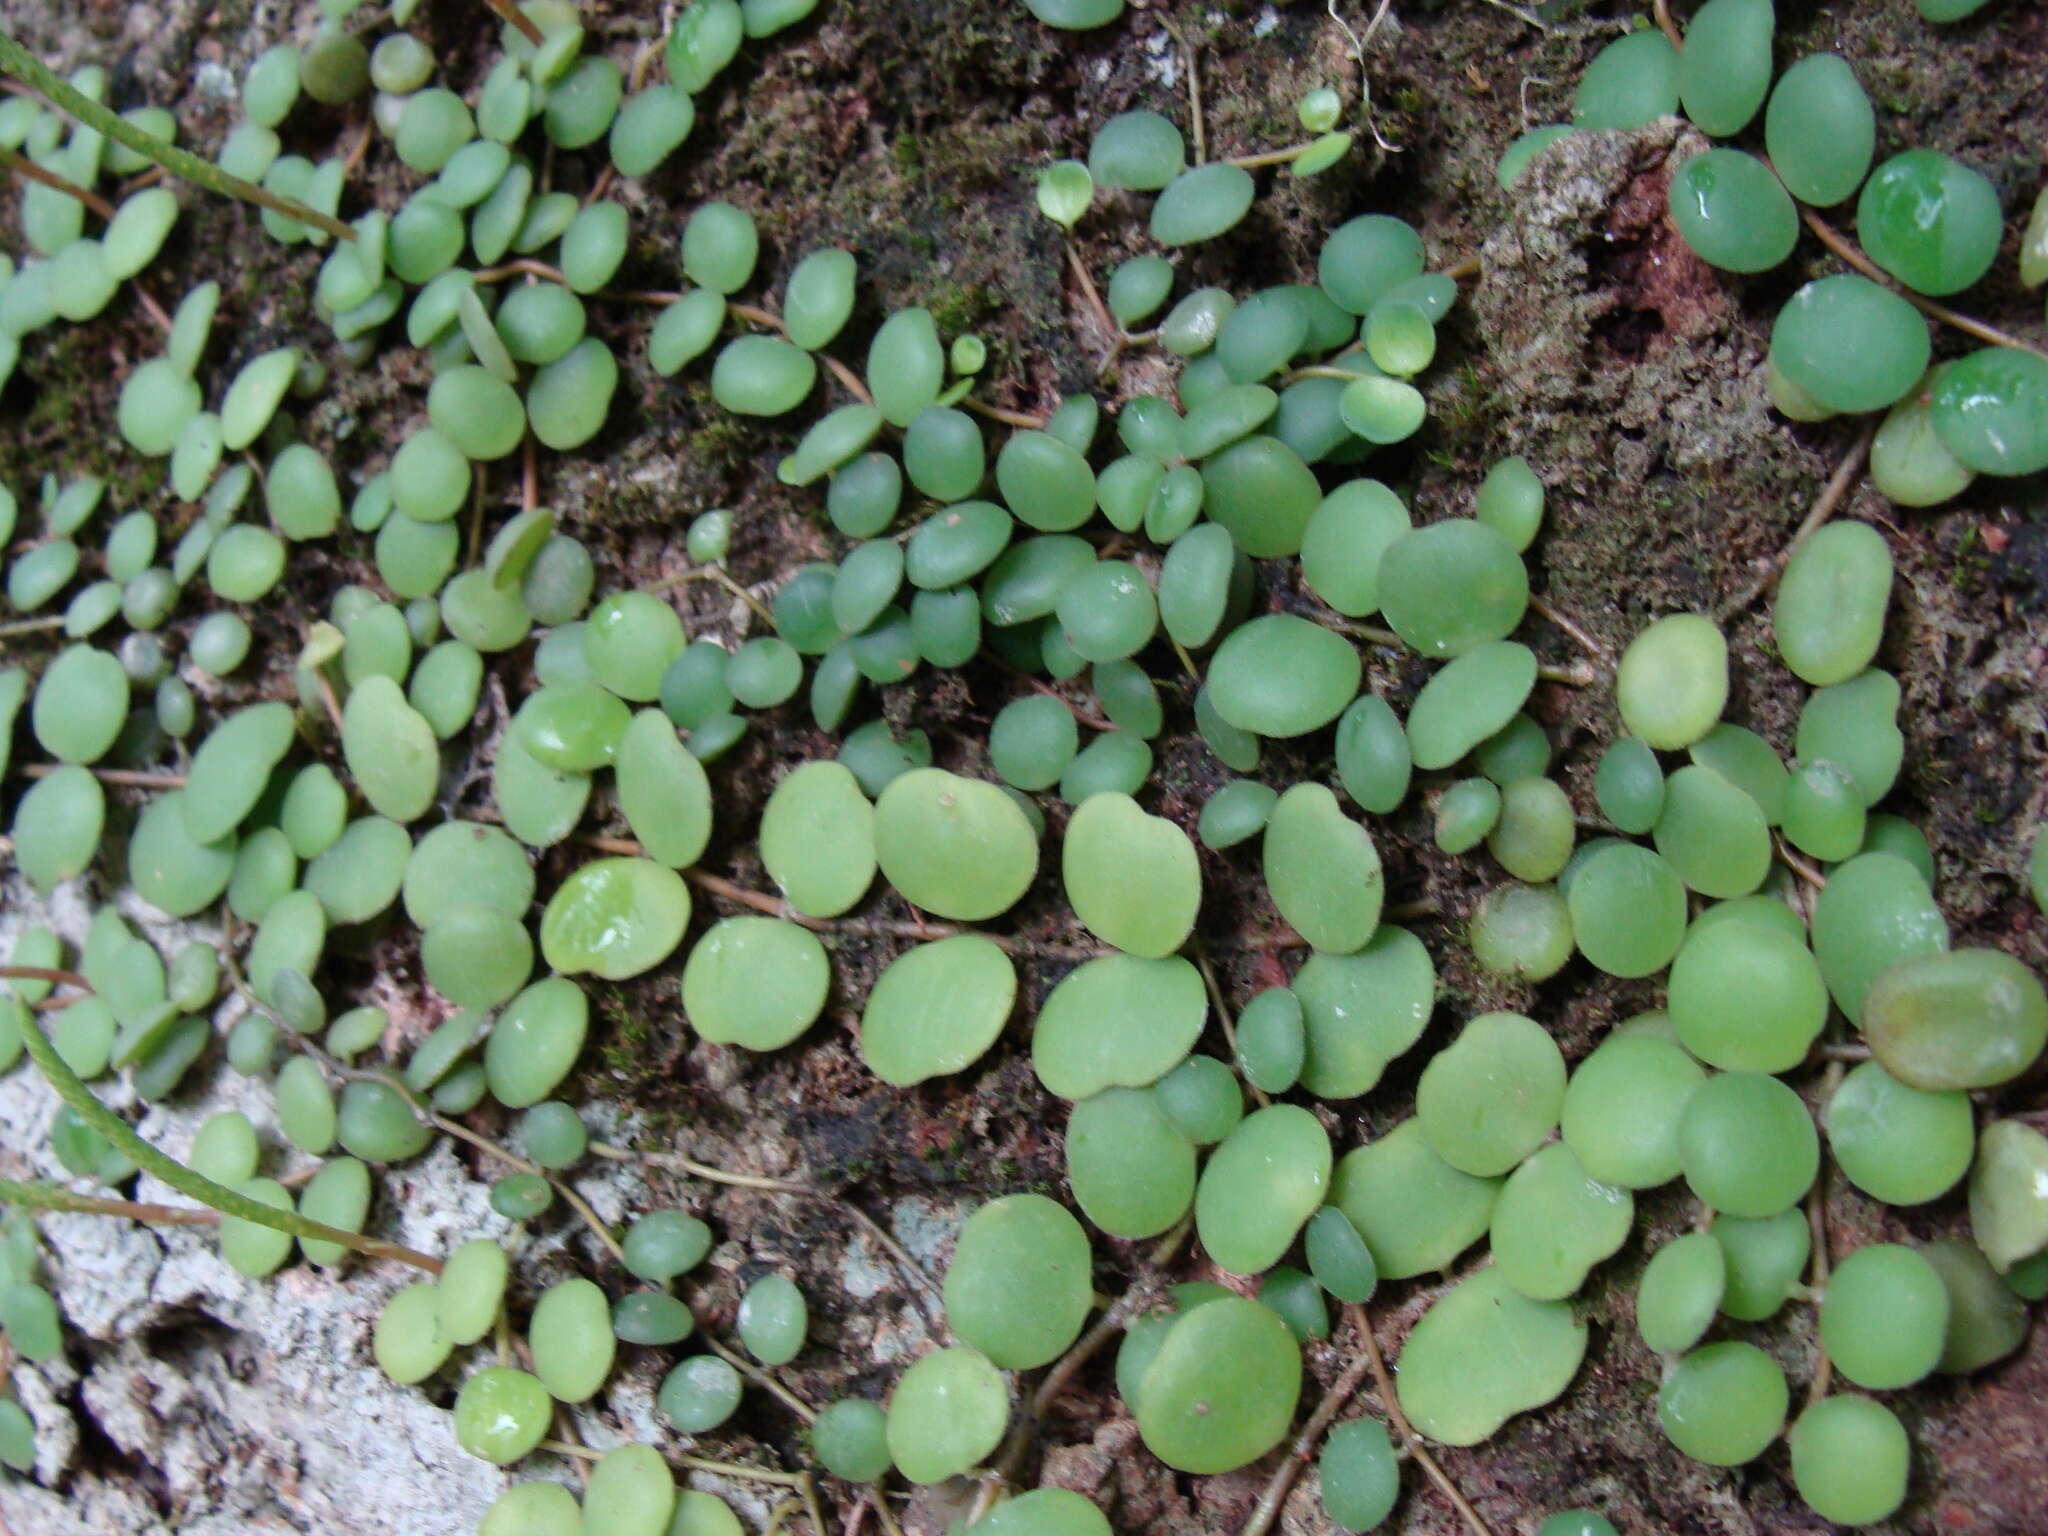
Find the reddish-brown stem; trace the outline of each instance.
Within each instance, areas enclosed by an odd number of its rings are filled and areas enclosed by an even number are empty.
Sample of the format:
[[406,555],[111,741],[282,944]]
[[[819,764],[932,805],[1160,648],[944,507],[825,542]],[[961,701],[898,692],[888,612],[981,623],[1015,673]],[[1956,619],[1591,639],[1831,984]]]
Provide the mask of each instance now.
[[1675,50],[1683,47],[1682,34],[1673,17],[1668,0],[1654,0],[1654,14],[1656,22]]
[[32,966],[0,965],[0,980],[23,980],[46,981],[59,986],[67,986],[88,992],[93,990],[89,981],[81,974],[67,970]]
[[491,9],[512,26],[529,42],[537,46],[545,40],[544,35],[538,25],[510,0],[485,0]]
[[221,1220],[219,1212],[203,1208],[185,1208],[80,1194],[55,1185],[39,1186],[0,1180],[0,1202],[10,1202],[50,1211],[119,1217],[153,1225],[176,1226],[217,1226]]
[[1802,208],[1802,218],[1809,228],[1832,252],[1866,278],[1892,289],[1931,318],[1989,344],[2030,352],[2048,359],[2048,349],[2022,339],[1894,283],[1854,242],[1837,230],[1812,208]]
[[964,398],[961,403],[965,409],[1001,424],[1028,430],[1041,430],[1047,425],[1047,417],[1011,410],[984,402],[970,395]]
[[1360,1335],[1383,1407],[1410,1455],[1445,1495],[1476,1536],[1492,1536],[1491,1530],[1437,1461],[1408,1420],[1400,1404],[1367,1315],[1362,1306],[1352,1305],[1345,1308]]
[[[1212,964],[1206,953],[1197,952],[1197,963],[1230,1053],[1233,1068],[1237,1067],[1238,1055],[1234,1019]],[[1269,1106],[1271,1101],[1268,1095],[1255,1084],[1247,1080],[1246,1084],[1261,1108]]]
[[[1276,1520],[1293,1485],[1316,1451],[1326,1431],[1372,1369],[1374,1356],[1361,1345],[1355,1357],[1320,1400],[1286,1456],[1275,1469],[1250,1516],[1238,1536],[1263,1536]],[[1354,1324],[1369,1338],[1369,1324],[1361,1311],[1354,1309]]]
[[[187,782],[184,775],[167,773],[92,767],[87,770],[103,783],[120,787],[169,790],[183,788]],[[21,770],[25,777],[41,779],[59,771],[66,765],[50,764],[27,764]]]
[[0,164],[17,176],[36,182],[77,200],[104,221],[112,220],[115,212],[113,206],[97,193],[39,165],[14,149],[0,149]]
[[1083,298],[1091,312],[1107,334],[1113,338],[1121,336],[1121,328],[1108,310],[1082,258],[1070,239],[1065,245],[1065,256],[1080,288]]
[[475,284],[491,284],[521,275],[538,277],[567,287],[567,278],[559,269],[532,258],[520,257],[477,272],[471,277]]
[[1847,497],[1854,486],[1874,441],[1877,427],[1874,423],[1864,431],[1832,472],[1805,518],[1765,571],[1719,611],[1717,616],[1722,623],[1743,612],[1776,583],[1792,556],[1828,519]]

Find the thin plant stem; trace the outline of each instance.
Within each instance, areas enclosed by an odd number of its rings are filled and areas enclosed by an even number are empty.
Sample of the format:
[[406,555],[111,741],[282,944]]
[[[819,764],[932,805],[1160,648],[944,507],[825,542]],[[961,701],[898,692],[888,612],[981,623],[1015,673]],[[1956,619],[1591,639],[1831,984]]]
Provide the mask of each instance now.
[[1654,14],[1656,23],[1674,49],[1682,49],[1683,43],[1682,33],[1676,23],[1670,8],[1669,0],[1654,0]]
[[[469,1144],[524,1173],[543,1178],[571,1207],[599,1239],[616,1260],[624,1263],[624,1250],[616,1237],[590,1204],[566,1182],[480,1133],[431,1109],[421,1109],[424,1119],[436,1128]],[[387,1078],[388,1082],[411,1098],[403,1086]],[[418,1101],[413,1099],[415,1108],[420,1109]]]
[[[1827,1219],[1828,1183],[1827,1160],[1823,1160],[1807,1198],[1806,1211],[1810,1229],[1812,1257],[1810,1287],[1816,1297],[1824,1296],[1831,1273]],[[1832,1380],[1833,1365],[1824,1345],[1816,1338],[1818,1359],[1807,1397],[1807,1406],[1811,1407],[1825,1398]],[[1819,1090],[1821,1104],[1829,1102],[1840,1085],[1846,1069],[1843,1060],[1829,1059]]]
[[[1277,1518],[1297,1478],[1315,1453],[1325,1433],[1371,1371],[1373,1356],[1361,1345],[1356,1355],[1318,1403],[1287,1454],[1273,1472],[1254,1509],[1237,1536],[1264,1536]],[[1369,1333],[1369,1324],[1361,1311],[1352,1319],[1361,1332]]]
[[768,1176],[733,1173],[678,1154],[638,1151],[593,1141],[589,1150],[596,1156],[617,1162],[634,1162],[670,1169],[711,1183],[809,1199],[835,1207],[868,1234],[927,1297],[927,1310],[934,1323],[943,1325],[943,1301],[936,1283],[898,1241],[874,1218],[843,1196],[821,1188]]
[[0,70],[27,84],[64,113],[188,181],[217,194],[252,203],[300,223],[309,224],[338,239],[356,240],[356,231],[346,223],[297,200],[268,191],[162,139],[154,137],[72,87],[5,33],[0,31]]
[[1087,306],[1098,322],[1112,337],[1121,338],[1121,328],[1110,313],[1079,252],[1070,239],[1065,244],[1065,258],[1075,277]]
[[1532,595],[1529,600],[1529,607],[1561,630],[1599,664],[1613,665],[1612,652],[1575,620],[1539,596]]
[[715,565],[708,568],[710,579],[723,587],[752,611],[763,623],[773,627],[775,622],[773,614],[769,607],[739,582],[722,566]]
[[490,8],[515,29],[529,42],[537,46],[545,42],[544,34],[538,25],[510,0],[485,0]]
[[1316,141],[1307,141],[1278,150],[1227,157],[1221,162],[1249,170],[1289,163],[1314,146]]
[[1043,416],[1012,410],[985,402],[969,395],[960,402],[965,409],[997,423],[1028,430],[1042,430],[1047,424],[1047,418]]
[[153,1225],[218,1226],[221,1213],[210,1209],[192,1209],[98,1197],[77,1193],[49,1183],[29,1183],[0,1179],[0,1205],[11,1204],[48,1211],[115,1216]]
[[1284,377],[1283,382],[1290,383],[1313,378],[1326,378],[1349,382],[1372,376],[1365,371],[1322,364],[1302,366],[1289,371]]
[[[1197,963],[1232,1057],[1233,1069],[1237,1066],[1238,1054],[1234,1019],[1210,959],[1205,952],[1197,952]],[[1247,1081],[1247,1085],[1261,1108],[1268,1107],[1271,1101],[1268,1095],[1256,1085]]]
[[1493,1536],[1488,1526],[1437,1461],[1408,1420],[1400,1404],[1370,1323],[1370,1319],[1362,1305],[1352,1304],[1345,1309],[1359,1333],[1383,1408],[1410,1455],[1445,1495],[1475,1536]]
[[800,1474],[799,1490],[804,1503],[805,1510],[817,1536],[830,1536],[814,1480],[808,1473]]
[[[1331,612],[1326,612],[1323,621],[1326,626],[1373,644],[1405,649],[1406,643],[1399,635],[1387,629],[1348,620]],[[1540,678],[1574,687],[1591,687],[1601,679],[1597,667],[1584,663],[1572,666],[1557,666],[1540,663],[1537,670]]]
[[677,1459],[680,1464],[690,1469],[741,1480],[793,1487],[799,1487],[804,1480],[800,1474],[782,1472],[691,1455],[681,1455]]
[[62,629],[67,621],[63,614],[17,620],[0,624],[0,639],[11,638],[23,635]]
[[748,1360],[725,1345],[707,1330],[700,1329],[699,1337],[708,1349],[742,1374],[767,1390],[807,1424],[815,1423],[817,1412],[772,1373]]
[[1829,518],[1847,498],[1855,485],[1873,444],[1877,428],[1873,425],[1865,430],[1836,466],[1808,513],[1782,550],[1774,557],[1767,569],[1720,610],[1717,617],[1723,623],[1744,611],[1776,583],[1793,555]]
[[1836,255],[1866,278],[1892,289],[1931,318],[1989,344],[2030,352],[2039,357],[2048,358],[2048,348],[2027,341],[1894,283],[1853,241],[1836,229],[1814,209],[1802,208],[1802,216],[1809,229]]
[[1485,0],[1488,4],[1513,16],[1525,24],[1541,32],[1549,32],[1550,26],[1533,12],[1508,0]]
[[1828,879],[1819,870],[1792,850],[1780,835],[1776,840],[1776,851],[1778,856],[1794,873],[1801,880],[1817,891],[1825,888]]
[[[334,1243],[373,1258],[395,1259],[438,1276],[441,1262],[405,1246],[337,1228],[264,1203],[215,1182],[180,1163],[141,1138],[126,1121],[105,1106],[62,1058],[32,1012],[21,1019],[21,1043],[58,1096],[95,1130],[151,1176],[224,1215],[280,1231],[297,1238]],[[36,967],[0,967],[0,977],[25,976],[29,979],[54,979]]]
[[97,193],[45,168],[13,149],[0,148],[0,165],[16,175],[71,197],[78,201],[104,221],[111,221],[115,212],[114,206]]
[[568,283],[566,276],[560,269],[533,258],[520,257],[474,273],[471,280],[474,284],[485,285],[504,281],[515,276],[537,277],[566,287]]
[[[92,767],[87,770],[103,783],[119,787],[165,790],[183,788],[187,781],[183,774]],[[64,765],[38,763],[23,765],[21,771],[25,777],[41,779],[58,772]]]

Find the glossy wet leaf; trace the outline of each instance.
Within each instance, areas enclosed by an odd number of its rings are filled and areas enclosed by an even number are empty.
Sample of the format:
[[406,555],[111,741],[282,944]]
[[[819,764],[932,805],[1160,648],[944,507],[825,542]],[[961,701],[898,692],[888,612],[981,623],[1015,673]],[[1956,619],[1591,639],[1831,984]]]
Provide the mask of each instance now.
[[492,1367],[467,1378],[457,1396],[452,1415],[457,1443],[468,1453],[499,1466],[519,1460],[539,1444],[550,1426],[552,1410],[548,1390],[534,1374],[507,1367]]
[[1821,529],[1795,551],[1782,576],[1773,613],[1774,635],[1786,665],[1802,679],[1817,686],[1844,683],[1861,672],[1873,659],[1882,636],[1893,576],[1893,562],[1884,537],[1868,524],[1840,520]]
[[1587,860],[1567,892],[1575,941],[1591,963],[1610,974],[1626,977],[1647,976],[1664,967],[1678,951],[1687,923],[1686,895],[1678,876],[1661,856],[1631,844],[1604,849]]
[[1715,1466],[1738,1466],[1759,1456],[1782,1431],[1790,1396],[1782,1370],[1768,1355],[1747,1342],[1726,1341],[1705,1346],[1683,1357],[1667,1372],[1658,1395],[1658,1419],[1672,1445],[1691,1458]]
[[1703,1336],[1718,1311],[1727,1281],[1727,1262],[1721,1247],[1711,1233],[1694,1231],[1679,1236],[1658,1249],[1645,1269],[1636,1294],[1636,1326],[1646,1346],[1669,1355],[1689,1349]]
[[400,685],[385,675],[365,678],[351,692],[343,713],[341,743],[353,780],[376,811],[402,824],[424,815],[439,788],[440,768],[439,744],[429,723],[407,703]]
[[1502,1181],[1463,1174],[1443,1161],[1430,1147],[1417,1121],[1409,1118],[1382,1137],[1346,1154],[1333,1171],[1330,1200],[1341,1208],[1367,1242],[1382,1278],[1399,1279],[1448,1267],[1452,1260],[1487,1232]]
[[1487,1013],[1471,1020],[1452,1044],[1437,1054],[1424,1071],[1416,1091],[1417,1118],[1432,1149],[1459,1171],[1482,1177],[1506,1173],[1534,1150],[1557,1125],[1565,1094],[1566,1076],[1562,1055],[1546,1030],[1530,1019],[1515,1013]]
[[1985,1088],[2010,1080],[2035,1062],[2048,1040],[2048,1002],[2039,979],[2025,966],[2000,950],[1966,949],[1903,959],[1878,975],[1864,995],[1861,1020],[1864,1036],[1887,1071],[1906,1084],[1929,1091]]
[[770,1273],[754,1281],[742,1297],[736,1327],[743,1344],[764,1364],[781,1366],[800,1352],[808,1334],[809,1318],[807,1301],[797,1286],[784,1275]]
[[541,919],[540,944],[546,963],[564,974],[590,972],[610,981],[643,973],[669,956],[682,938],[692,908],[688,888],[672,870],[643,858],[609,857],[587,863],[564,880],[549,901]]
[[682,976],[682,997],[685,1013],[704,1039],[758,1051],[778,1049],[801,1035],[821,1012],[830,982],[830,968],[823,947],[807,929],[782,919],[745,915],[723,919],[704,934],[692,950]]
[[1692,1192],[1711,1208],[1736,1216],[1761,1219],[1787,1210],[1805,1194],[1818,1172],[1818,1138],[1805,1105],[1791,1088],[1774,1078],[1755,1073],[1729,1072],[1710,1078],[1689,1097],[1681,1116],[1678,1143],[1681,1166]]
[[1495,1263],[1512,1286],[1523,1295],[1540,1300],[1561,1300],[1578,1292],[1592,1266],[1614,1254],[1628,1238],[1633,1225],[1634,1201],[1627,1191],[1591,1178],[1566,1144],[1554,1142],[1538,1150],[1508,1177],[1495,1207],[1489,1235]]
[[65,763],[89,764],[98,760],[112,746],[127,713],[130,689],[127,674],[114,654],[84,643],[66,647],[46,668],[36,688],[31,709],[31,726],[38,744],[53,757]]
[[293,712],[285,704],[270,702],[251,706],[221,720],[200,747],[188,771],[183,806],[187,832],[200,844],[216,842],[235,830],[262,794],[273,769],[294,739]]
[[1889,1205],[1915,1205],[1937,1197],[1955,1185],[1969,1167],[1975,1150],[1973,1113],[1967,1095],[1958,1089],[1932,1092],[1902,1084],[1874,1060],[1853,1066],[1825,1106],[1824,1123],[1831,1153],[1845,1176],[1858,1188]]
[[1497,641],[1475,646],[1435,673],[1424,686],[1408,712],[1407,729],[1415,766],[1426,770],[1447,767],[1502,729],[1527,700],[1536,680],[1536,659],[1529,649],[1515,642]]
[[1683,1106],[1707,1074],[1674,1042],[1647,1034],[1615,1035],[1604,1041],[1571,1072],[1559,1117],[1563,1140],[1591,1176],[1624,1188],[1647,1188],[1667,1182],[1680,1172],[1678,1133]]
[[644,709],[635,714],[619,738],[613,764],[619,807],[650,858],[679,869],[695,863],[704,851],[712,827],[712,797],[701,763],[685,748],[668,718],[660,710]]
[[1468,519],[1449,519],[1399,535],[1384,551],[1377,576],[1381,609],[1390,627],[1424,656],[1442,659],[1460,656],[1486,643],[1504,640],[1520,622],[1528,601],[1528,577],[1521,559],[1513,546],[1491,526]]
[[1672,965],[1669,987],[1669,1010],[1681,1044],[1707,1065],[1725,1070],[1772,1073],[1786,1072],[1803,1060],[1826,1022],[1828,998],[1820,966],[1801,940],[1778,929],[1741,921],[1726,921],[1690,933]]
[[1925,373],[1932,352],[1926,321],[1905,299],[1857,274],[1837,274],[1810,282],[1796,292],[1780,312],[1773,328],[1769,357],[1786,379],[1820,406],[1830,411],[1855,412],[1883,409],[1904,396]]
[[579,1277],[563,1280],[548,1288],[535,1304],[528,1330],[535,1374],[553,1397],[565,1403],[583,1402],[595,1393],[609,1373],[615,1350],[609,1303],[600,1287]]
[[1808,56],[1784,71],[1773,90],[1765,113],[1765,142],[1777,172],[1794,196],[1819,208],[1835,205],[1854,193],[1871,167],[1875,140],[1875,115],[1852,66],[1838,55],[1825,53]]
[[1690,745],[1711,730],[1726,703],[1728,688],[1726,640],[1710,619],[1696,614],[1677,614],[1653,622],[1632,641],[1620,660],[1615,685],[1616,703],[1629,732],[1658,750],[1676,750]]
[[1763,811],[1749,795],[1719,774],[1696,764],[1674,771],[1666,781],[1663,808],[1652,835],[1655,846],[1689,888],[1709,897],[1730,898],[1746,895],[1764,882],[1773,854],[1770,833]]

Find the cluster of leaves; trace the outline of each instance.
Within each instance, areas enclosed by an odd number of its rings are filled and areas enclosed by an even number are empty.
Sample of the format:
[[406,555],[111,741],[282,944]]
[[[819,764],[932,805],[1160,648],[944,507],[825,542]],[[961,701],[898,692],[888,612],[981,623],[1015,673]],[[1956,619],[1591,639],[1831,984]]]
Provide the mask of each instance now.
[[[1770,0],[1710,0],[1691,18],[1681,48],[1657,30],[1637,31],[1609,45],[1588,67],[1574,101],[1573,124],[1537,127],[1511,146],[1498,171],[1508,186],[1546,146],[1575,131],[1630,129],[1680,111],[1704,133],[1722,139],[1752,136],[1760,116],[1763,153],[1723,146],[1692,156],[1673,168],[1667,193],[1670,217],[1682,240],[1707,263],[1734,274],[1763,274],[1792,258],[1805,221],[1857,269],[1808,281],[1783,304],[1773,328],[1766,377],[1773,405],[1796,422],[1884,410],[1870,447],[1871,481],[1901,507],[1930,507],[1958,495],[1980,474],[2015,478],[2048,469],[2048,353],[2013,338],[1933,365],[1929,321],[1908,298],[1943,299],[1965,292],[1992,268],[2006,229],[1998,193],[1983,172],[1931,149],[1907,148],[1873,167],[1878,134],[1875,112],[1850,62],[1831,52],[1805,56],[1773,81],[1774,7]],[[2048,284],[2048,193],[2043,193],[2021,235],[2019,269],[2024,286]],[[1859,252],[1810,211],[1843,205],[1854,196]],[[1957,20],[1976,6],[1922,6],[1932,20]]]

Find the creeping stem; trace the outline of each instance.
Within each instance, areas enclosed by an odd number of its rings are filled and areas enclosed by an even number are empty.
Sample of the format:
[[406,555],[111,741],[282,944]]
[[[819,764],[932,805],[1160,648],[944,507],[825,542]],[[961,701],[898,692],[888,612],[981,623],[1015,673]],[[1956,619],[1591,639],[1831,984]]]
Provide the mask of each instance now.
[[181,148],[149,134],[88,97],[50,70],[5,32],[0,32],[0,70],[33,88],[60,110],[185,180],[219,194],[264,207],[280,215],[318,228],[336,238],[354,241],[357,235],[349,225],[300,201],[273,193]]
[[[198,1174],[145,1141],[119,1116],[102,1103],[62,1058],[32,1012],[21,1018],[22,1045],[60,1098],[97,1132],[153,1177],[222,1214],[288,1233],[293,1237],[337,1244],[373,1258],[395,1259],[438,1276],[441,1262],[402,1245],[354,1233],[261,1202]],[[0,967],[0,978],[53,979],[50,972],[24,967]],[[59,973],[54,979],[71,982],[84,980],[69,973]]]

